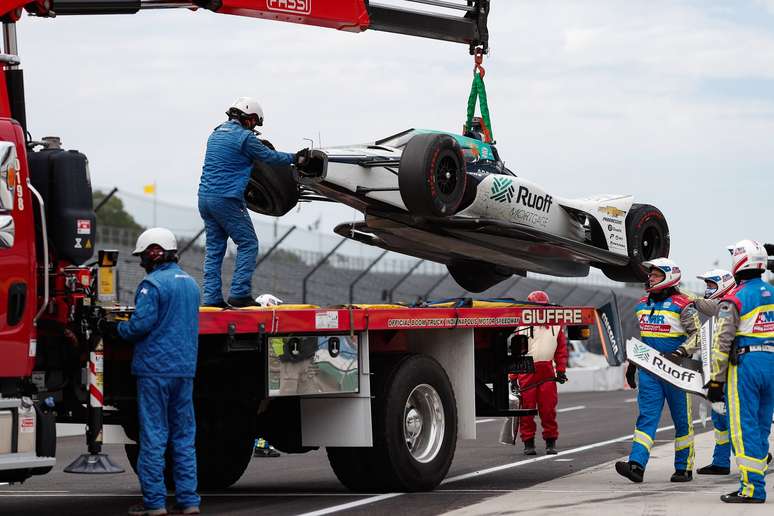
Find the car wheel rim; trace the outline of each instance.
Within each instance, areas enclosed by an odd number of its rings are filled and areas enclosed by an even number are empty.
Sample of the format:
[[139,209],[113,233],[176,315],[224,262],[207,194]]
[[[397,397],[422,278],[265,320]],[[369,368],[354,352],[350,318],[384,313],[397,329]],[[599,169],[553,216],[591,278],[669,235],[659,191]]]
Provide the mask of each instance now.
[[408,396],[404,410],[404,438],[408,451],[415,460],[421,463],[431,462],[439,453],[445,435],[445,418],[443,406],[440,396],[432,386],[426,384],[422,384],[415,387]]
[[436,183],[440,192],[445,196],[449,196],[455,192],[457,185],[457,168],[455,160],[448,156],[441,159],[436,170]]
[[642,255],[645,260],[649,260],[661,257],[661,253],[662,241],[660,232],[658,228],[652,225],[643,232],[642,246]]

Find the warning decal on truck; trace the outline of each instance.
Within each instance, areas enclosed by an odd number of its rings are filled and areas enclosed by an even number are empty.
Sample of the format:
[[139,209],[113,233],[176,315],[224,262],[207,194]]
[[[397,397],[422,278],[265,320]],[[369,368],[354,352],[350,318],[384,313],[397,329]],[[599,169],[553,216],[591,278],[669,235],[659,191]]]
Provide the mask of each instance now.
[[317,312],[315,315],[315,325],[316,329],[339,329],[339,320],[337,311],[324,311],[322,312]]
[[91,235],[91,221],[88,219],[77,219],[77,234],[82,235]]

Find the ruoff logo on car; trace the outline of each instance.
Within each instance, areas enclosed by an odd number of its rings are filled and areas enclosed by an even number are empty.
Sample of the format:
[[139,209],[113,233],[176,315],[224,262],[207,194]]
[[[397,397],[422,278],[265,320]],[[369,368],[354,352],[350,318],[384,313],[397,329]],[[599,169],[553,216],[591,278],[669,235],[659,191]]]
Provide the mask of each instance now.
[[518,192],[516,199],[516,202],[520,203],[527,207],[537,209],[535,210],[548,212],[552,203],[552,198],[549,194],[544,195],[540,195],[533,193],[525,186],[520,186]]
[[495,177],[492,184],[490,198],[495,201],[504,203],[506,202],[510,203],[513,197],[515,191],[512,179]]
[[267,8],[272,11],[282,12],[307,15],[311,13],[311,6],[312,0],[267,0]]

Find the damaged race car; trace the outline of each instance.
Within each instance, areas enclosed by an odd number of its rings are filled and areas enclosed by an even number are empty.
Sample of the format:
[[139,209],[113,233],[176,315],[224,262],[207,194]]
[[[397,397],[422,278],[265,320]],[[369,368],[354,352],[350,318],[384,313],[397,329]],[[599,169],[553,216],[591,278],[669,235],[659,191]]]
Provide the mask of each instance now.
[[351,206],[364,214],[364,221],[338,225],[335,230],[341,236],[388,250],[445,264],[458,285],[470,292],[482,292],[515,274],[522,275],[531,272],[565,277],[585,277],[594,266],[611,279],[624,282],[644,282],[648,277],[642,262],[669,255],[669,229],[663,213],[651,204],[636,204],[630,195],[603,195],[581,199],[560,198],[508,169],[500,158],[495,146],[476,139],[437,131],[411,129],[369,144],[311,150],[311,158],[303,168],[273,168],[257,162],[245,195],[249,209],[270,216],[283,216],[300,200],[330,200]]

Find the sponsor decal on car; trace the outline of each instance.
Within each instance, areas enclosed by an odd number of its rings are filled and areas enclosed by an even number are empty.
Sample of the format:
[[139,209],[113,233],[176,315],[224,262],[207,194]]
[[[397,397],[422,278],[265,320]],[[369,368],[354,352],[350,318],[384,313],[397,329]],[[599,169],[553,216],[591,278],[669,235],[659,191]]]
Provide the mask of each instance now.
[[295,14],[302,14],[307,15],[311,13],[311,0],[267,0],[267,7],[269,11],[285,12]]
[[549,212],[552,202],[552,196],[547,194],[543,195],[539,195],[531,192],[526,186],[520,186],[516,198],[516,202],[522,204],[527,207],[536,209],[537,211]]
[[536,213],[520,208],[512,207],[510,217],[512,221],[526,225],[543,227],[547,226],[549,220],[548,216]]
[[492,184],[490,199],[491,199],[497,202],[506,203],[510,203],[514,195],[515,189],[513,185],[513,180],[509,179],[510,178],[495,177]]
[[603,217],[602,221],[613,224],[620,225],[624,222],[623,221],[622,219],[618,219],[607,217]]
[[600,212],[608,215],[612,217],[623,217],[626,213],[626,211],[620,209],[612,206],[605,206],[603,207],[599,207],[598,210]]

